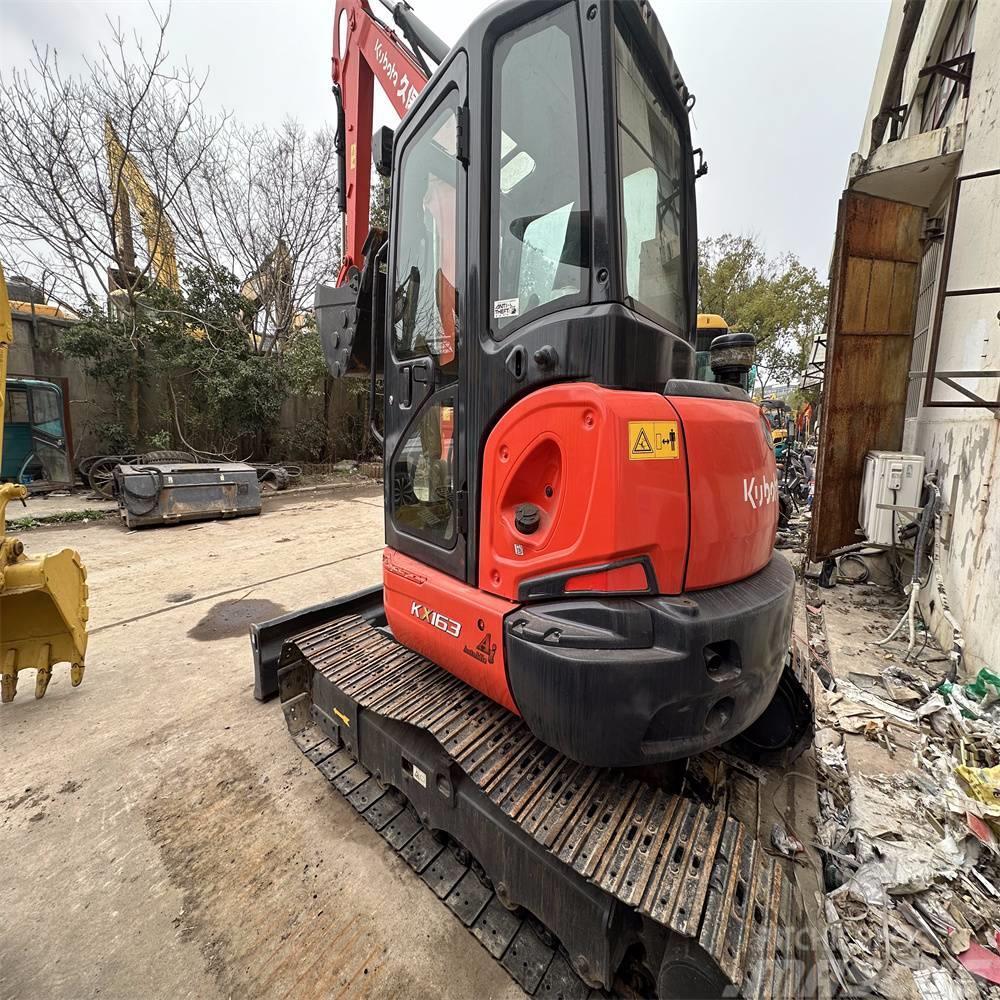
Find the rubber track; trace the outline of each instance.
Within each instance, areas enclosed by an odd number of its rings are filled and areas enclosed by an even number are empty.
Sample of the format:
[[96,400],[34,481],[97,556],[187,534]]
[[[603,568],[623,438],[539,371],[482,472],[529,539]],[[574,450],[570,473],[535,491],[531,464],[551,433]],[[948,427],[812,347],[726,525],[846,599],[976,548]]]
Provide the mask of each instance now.
[[[300,635],[286,643],[281,663],[294,663],[295,653],[366,710],[427,730],[503,813],[581,876],[643,915],[686,937],[695,938],[746,1000],[796,997],[801,993],[799,976],[812,967],[811,955],[788,944],[805,936],[795,932],[807,925],[800,898],[780,865],[739,821],[724,812],[649,786],[618,771],[580,765],[535,738],[519,718],[359,617],[349,616]],[[459,884],[469,893],[475,872],[458,873],[455,884],[429,868],[446,853],[406,807],[399,792],[379,792],[367,771],[310,725],[295,737],[301,749],[428,882],[529,994],[575,996],[582,983],[553,948],[543,968],[538,935],[491,898],[467,921],[449,899]],[[542,990],[558,957],[562,963],[553,971],[571,992]],[[397,812],[382,826],[377,825],[389,803]],[[534,972],[527,977],[517,960],[523,953]],[[491,923],[487,930],[475,926],[480,919]]]
[[297,745],[327,779],[409,865],[502,966],[526,993],[533,996],[577,1000],[604,995],[592,990],[577,975],[559,948],[545,943],[528,920],[504,907],[495,893],[467,862],[460,859],[457,852],[437,841],[421,823],[402,794],[393,789],[381,789],[368,771],[343,749],[339,749],[313,724],[294,736]]

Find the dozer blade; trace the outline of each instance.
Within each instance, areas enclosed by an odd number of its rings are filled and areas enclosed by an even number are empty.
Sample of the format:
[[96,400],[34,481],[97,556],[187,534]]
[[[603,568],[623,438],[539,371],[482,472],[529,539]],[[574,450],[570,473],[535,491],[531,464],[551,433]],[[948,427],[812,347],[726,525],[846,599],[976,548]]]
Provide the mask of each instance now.
[[[741,996],[750,999],[815,996],[816,962],[799,894],[786,871],[736,818],[622,772],[580,765],[535,739],[522,720],[422,657],[397,644],[385,628],[372,592],[344,600],[341,615],[290,638],[291,618],[275,628],[286,633],[277,677],[286,722],[301,751],[408,863],[529,995],[572,997],[610,990],[665,997]],[[260,635],[269,632],[266,624],[255,630],[258,682],[261,674]]]
[[86,623],[88,618],[86,572],[76,551],[66,549],[55,553],[32,557],[21,555],[0,570],[0,694],[4,703],[12,701],[16,693],[19,672],[26,669],[36,669],[35,698],[41,698],[45,693],[55,664],[67,661],[71,666],[71,681],[74,687],[82,682],[87,641]]

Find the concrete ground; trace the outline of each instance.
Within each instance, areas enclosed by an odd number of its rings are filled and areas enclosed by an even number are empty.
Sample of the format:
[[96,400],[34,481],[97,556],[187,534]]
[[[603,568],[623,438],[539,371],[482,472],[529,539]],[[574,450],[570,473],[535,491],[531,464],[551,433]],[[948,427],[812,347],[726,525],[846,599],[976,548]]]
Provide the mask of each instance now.
[[29,517],[39,519],[86,511],[110,515],[117,512],[118,506],[116,500],[106,500],[86,490],[79,489],[72,491],[58,491],[48,494],[30,494],[23,505],[19,502],[11,504],[8,509],[8,518],[14,520]]
[[25,675],[16,701],[0,708],[0,841],[3,845],[0,997],[95,997],[369,996],[512,997],[520,994],[505,973],[411,871],[293,747],[277,705],[254,701],[247,624],[377,582],[382,544],[382,490],[376,486],[291,497],[268,505],[262,517],[128,532],[115,520],[37,528],[21,536],[30,552],[76,546],[88,567],[92,629],[85,682],[72,690],[66,667],[57,668],[44,701],[33,700],[33,675]]

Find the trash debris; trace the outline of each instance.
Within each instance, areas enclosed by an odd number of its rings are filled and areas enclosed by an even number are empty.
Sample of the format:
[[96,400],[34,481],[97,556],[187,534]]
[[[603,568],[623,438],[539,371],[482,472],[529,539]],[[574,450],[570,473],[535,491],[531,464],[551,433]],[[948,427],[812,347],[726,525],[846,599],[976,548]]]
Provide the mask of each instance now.
[[922,1000],[963,1000],[964,995],[958,984],[954,981],[950,975],[942,969],[921,969],[913,972],[912,978]]
[[848,699],[874,708],[885,715],[891,716],[900,721],[915,724],[919,720],[915,711],[905,709],[896,704],[860,688],[848,679],[842,679],[838,685]]
[[978,673],[975,681],[963,686],[963,690],[966,696],[979,702],[982,707],[987,708],[1000,700],[1000,676],[983,667]]
[[774,848],[785,857],[791,858],[804,853],[805,849],[803,844],[797,837],[790,833],[779,823],[775,823],[772,828],[771,835],[771,843]]
[[1000,955],[983,947],[978,942],[971,940],[967,948],[958,955],[958,961],[973,975],[1000,986]]
[[977,677],[977,681],[965,686],[946,681],[939,685],[938,690],[944,697],[946,702],[954,701],[959,707],[964,717],[972,719],[994,719],[1000,725],[1000,699],[992,679],[996,676],[983,669]]
[[989,806],[995,806],[1000,816],[1000,767],[985,768],[971,767],[963,765],[956,768],[956,773],[966,784],[972,797]]
[[971,942],[971,931],[966,928],[955,928],[950,933],[947,939],[948,950],[954,955],[957,956],[969,949]]
[[971,812],[967,812],[966,817],[968,828],[979,841],[995,852],[998,852],[997,836],[989,825],[983,818],[978,816]]
[[[1000,1000],[1000,945],[995,938],[1000,925],[1000,676],[987,670],[962,683],[950,681],[956,661],[942,650],[912,603],[912,585],[904,597],[874,582],[823,590],[806,573],[800,614],[807,629],[809,661],[825,689],[816,696],[817,731],[814,745],[819,807],[812,844],[821,854],[826,951],[837,996],[877,995],[889,1000]],[[796,858],[781,836],[794,836],[780,823],[770,834],[775,851]]]

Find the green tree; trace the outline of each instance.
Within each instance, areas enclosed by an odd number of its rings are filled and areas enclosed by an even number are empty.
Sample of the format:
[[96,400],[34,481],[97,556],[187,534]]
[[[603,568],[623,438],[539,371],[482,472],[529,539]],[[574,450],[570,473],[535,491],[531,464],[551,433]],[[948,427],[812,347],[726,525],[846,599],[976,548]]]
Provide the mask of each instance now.
[[89,374],[109,388],[114,408],[106,435],[121,450],[140,449],[145,443],[126,439],[127,388],[133,379],[147,386],[161,387],[165,410],[162,423],[170,428],[178,446],[218,454],[265,452],[285,398],[321,393],[326,369],[312,317],[283,337],[281,351],[270,351],[252,331],[253,306],[242,293],[236,277],[221,268],[190,268],[184,274],[184,293],[173,292],[154,283],[139,297],[135,310],[104,310],[92,304],[82,322],[64,331],[62,352],[82,359]]
[[370,226],[388,230],[390,222],[390,179],[373,172],[370,205]]
[[723,315],[732,330],[753,334],[757,344],[757,372],[760,391],[765,395],[769,386],[794,382],[806,365],[814,336],[821,332],[826,321],[828,287],[813,268],[806,268],[792,252],[770,258],[756,238],[744,235],[724,234],[701,240],[699,250],[699,312]]

